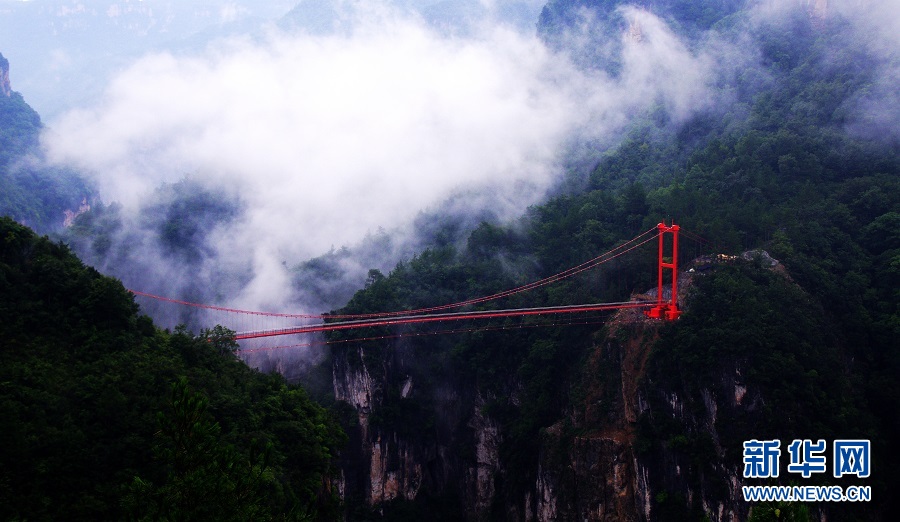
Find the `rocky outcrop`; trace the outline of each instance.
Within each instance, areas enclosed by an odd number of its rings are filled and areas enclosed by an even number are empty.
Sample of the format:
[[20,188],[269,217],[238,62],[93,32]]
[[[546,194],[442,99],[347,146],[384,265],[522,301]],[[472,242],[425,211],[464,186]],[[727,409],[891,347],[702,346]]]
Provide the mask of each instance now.
[[[642,497],[636,489],[636,464],[628,437],[612,433],[575,436],[571,448],[561,461],[555,460],[562,456],[551,457],[551,451],[542,454],[535,486],[536,505],[533,519],[543,522],[558,520],[587,520],[620,521],[640,520],[637,502]],[[563,440],[549,430],[550,434],[546,440],[548,447],[560,444]]]
[[465,503],[467,515],[470,520],[480,520],[487,519],[496,494],[496,487],[495,480],[501,470],[499,450],[502,438],[500,428],[496,421],[484,413],[486,401],[480,392],[476,392],[474,406],[471,418],[467,425],[472,431],[474,437],[475,455],[474,462],[469,462],[465,472]]
[[625,312],[614,319],[608,333],[598,345],[585,370],[588,375],[597,375],[598,379],[588,379],[589,386],[583,403],[575,406],[571,416],[545,431],[538,475],[535,485],[533,520],[638,521],[655,520],[681,510],[686,517],[690,514],[684,506],[696,506],[713,522],[746,518],[746,504],[739,503],[740,485],[739,470],[718,464],[711,469],[698,469],[685,448],[692,442],[676,437],[662,445],[650,444],[650,438],[641,433],[641,423],[672,424],[706,444],[719,463],[724,450],[718,445],[717,416],[720,409],[750,407],[755,398],[749,396],[737,368],[714,387],[703,389],[698,402],[681,390],[646,381],[645,365],[660,323],[643,320],[636,312]]
[[346,402],[352,406],[357,412],[360,425],[365,435],[368,427],[368,417],[371,410],[372,393],[375,385],[363,361],[363,353],[360,347],[352,354],[344,352],[336,360],[332,370],[333,374],[334,391],[336,400]]
[[371,505],[383,503],[399,498],[410,500],[415,499],[422,482],[422,466],[416,457],[414,446],[394,435],[391,439],[385,440],[378,438],[372,442],[369,475],[369,484],[367,502]]
[[0,53],[0,93],[7,97],[11,97],[11,88],[9,76],[9,63],[7,59]]
[[[497,464],[497,426],[485,416],[473,415],[472,398],[434,376],[424,385],[414,357],[396,345],[334,350],[332,367],[335,398],[349,405],[355,417],[347,428],[351,440],[341,456],[342,479],[338,487],[349,504],[363,504],[377,511],[382,505],[398,500],[414,501],[422,495],[436,497],[456,491],[460,498],[458,505],[463,505],[463,497],[472,499],[473,513],[485,511],[493,499],[491,468]],[[469,461],[456,451],[464,442],[475,441],[477,457]]]
[[584,401],[574,407],[569,416],[545,431],[542,441],[538,476],[535,485],[533,519],[539,521],[564,520],[611,521],[648,520],[651,512],[649,471],[635,452],[635,420],[647,406],[638,388],[651,344],[655,336],[656,323],[646,322],[640,312],[626,311],[612,318],[609,333],[595,349],[585,366],[585,374],[597,377],[585,379],[586,386]]
[[68,209],[64,210],[64,219],[63,226],[66,228],[71,227],[77,217],[89,211],[90,211],[91,207],[87,200],[87,198],[83,198],[81,205],[75,210]]

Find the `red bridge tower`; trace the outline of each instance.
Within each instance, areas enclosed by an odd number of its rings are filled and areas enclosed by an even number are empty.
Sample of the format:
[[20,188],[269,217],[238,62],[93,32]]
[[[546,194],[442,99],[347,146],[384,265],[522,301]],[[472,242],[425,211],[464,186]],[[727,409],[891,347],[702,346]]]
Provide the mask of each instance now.
[[[659,231],[658,272],[657,305],[645,312],[648,317],[669,320],[676,320],[682,314],[677,305],[677,286],[678,270],[677,266],[678,246],[678,235],[680,227],[673,223],[670,227],[661,221],[657,227]],[[671,297],[669,301],[664,301],[663,294],[663,281],[664,269],[671,269]],[[670,263],[664,261],[664,247],[666,234],[672,234],[672,254]]]

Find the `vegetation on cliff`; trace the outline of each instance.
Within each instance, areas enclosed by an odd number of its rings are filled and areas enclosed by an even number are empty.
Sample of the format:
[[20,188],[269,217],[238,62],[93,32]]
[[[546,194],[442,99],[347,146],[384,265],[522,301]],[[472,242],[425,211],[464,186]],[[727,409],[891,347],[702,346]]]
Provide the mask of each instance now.
[[[891,512],[900,461],[888,442],[900,439],[900,423],[895,413],[900,396],[900,270],[900,161],[892,135],[867,132],[852,117],[867,93],[878,87],[881,58],[868,52],[839,18],[819,26],[802,13],[752,34],[761,52],[761,67],[727,83],[736,99],[728,115],[712,110],[672,126],[664,106],[638,119],[620,145],[604,154],[588,177],[569,179],[569,190],[536,207],[515,225],[484,224],[471,234],[468,245],[429,250],[385,276],[378,272],[343,311],[370,312],[426,306],[484,294],[549,275],[580,263],[668,217],[717,244],[698,248],[684,241],[681,259],[705,252],[737,253],[762,246],[783,263],[791,280],[752,266],[726,268],[702,281],[689,309],[678,323],[664,330],[648,362],[652,386],[699,395],[704,383],[721,381],[723,371],[740,361],[742,374],[766,399],[765,406],[749,415],[721,418],[723,455],[704,436],[656,419],[643,418],[640,447],[673,449],[698,466],[682,480],[694,495],[660,495],[653,512],[660,517],[704,516],[701,495],[720,501],[728,494],[723,484],[701,491],[698,479],[715,466],[738,466],[741,440],[757,437],[808,438],[871,438],[881,461],[870,507],[825,506],[848,518]],[[573,436],[578,428],[565,422],[581,393],[580,369],[594,349],[593,326],[584,325],[562,329],[540,328],[459,333],[455,336],[367,342],[365,360],[387,361],[391,350],[415,351],[423,385],[404,401],[427,401],[448,380],[459,389],[473,385],[488,397],[484,409],[503,425],[494,515],[501,518],[518,509],[536,479],[541,431],[558,422]],[[528,293],[528,306],[620,300],[652,286],[653,258],[604,267],[602,273]],[[417,415],[380,418],[379,430],[408,432]],[[726,38],[742,23],[727,4],[720,27]],[[550,2],[544,16],[572,7],[566,2]],[[385,412],[398,400],[384,394]],[[561,28],[545,25],[543,29],[560,35]],[[514,297],[503,305],[522,304]],[[672,1],[675,11],[686,5]]]

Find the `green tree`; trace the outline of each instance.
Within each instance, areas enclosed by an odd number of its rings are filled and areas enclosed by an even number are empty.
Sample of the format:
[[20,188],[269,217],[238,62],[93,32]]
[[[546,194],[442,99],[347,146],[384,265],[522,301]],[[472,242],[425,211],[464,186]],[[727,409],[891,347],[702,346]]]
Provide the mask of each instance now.
[[146,520],[263,520],[272,520],[272,515],[266,500],[266,491],[274,487],[274,479],[269,464],[272,444],[265,446],[262,451],[248,459],[239,454],[233,447],[223,442],[219,423],[212,420],[208,413],[208,401],[198,394],[189,390],[186,378],[181,378],[172,385],[169,409],[159,415],[160,428],[155,452],[158,458],[169,471],[164,483],[157,486],[138,477],[134,479],[130,494],[126,499],[135,518]]

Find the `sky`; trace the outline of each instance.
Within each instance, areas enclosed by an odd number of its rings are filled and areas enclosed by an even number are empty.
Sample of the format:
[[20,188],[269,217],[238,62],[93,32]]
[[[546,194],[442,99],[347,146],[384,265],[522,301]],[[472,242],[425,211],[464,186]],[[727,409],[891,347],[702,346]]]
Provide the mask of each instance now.
[[[47,121],[74,106],[94,102],[111,76],[147,52],[191,53],[200,51],[213,40],[231,35],[258,35],[268,26],[279,26],[320,32],[339,27],[345,13],[369,1],[343,0],[0,0],[0,51],[14,63],[12,74],[16,88],[27,95],[29,102]],[[472,19],[491,19],[533,31],[535,21],[543,4],[542,0],[384,0],[405,13],[442,24],[448,19],[451,27],[460,30]]]

